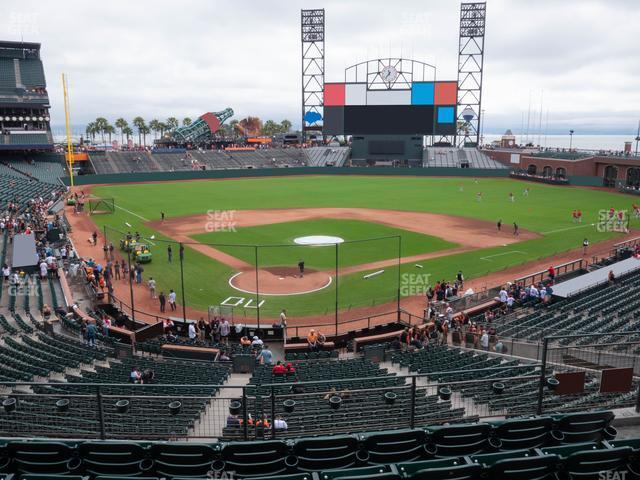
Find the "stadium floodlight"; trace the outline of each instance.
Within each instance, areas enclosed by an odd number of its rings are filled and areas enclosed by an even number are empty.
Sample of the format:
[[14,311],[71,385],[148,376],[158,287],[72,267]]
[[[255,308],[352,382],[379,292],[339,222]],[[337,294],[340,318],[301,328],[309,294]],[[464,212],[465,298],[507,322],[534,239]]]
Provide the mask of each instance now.
[[12,121],[17,121],[17,117],[13,116],[11,118]]
[[24,121],[24,117],[20,116],[18,118],[19,121]]
[[41,116],[39,116],[38,119],[39,121],[43,121],[45,119]]
[[50,122],[50,118],[51,117],[48,116],[44,117],[44,120],[48,122],[49,120]]

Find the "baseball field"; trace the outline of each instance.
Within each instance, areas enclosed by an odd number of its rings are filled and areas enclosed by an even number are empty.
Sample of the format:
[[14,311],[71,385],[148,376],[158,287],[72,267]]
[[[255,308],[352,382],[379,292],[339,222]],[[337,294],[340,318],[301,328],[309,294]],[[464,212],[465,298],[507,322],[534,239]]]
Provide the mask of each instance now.
[[[602,212],[611,208],[630,212],[633,199],[625,195],[593,189],[546,185],[507,179],[350,176],[299,176],[283,177],[93,186],[91,195],[115,199],[115,213],[88,217],[98,230],[107,232],[107,239],[117,247],[124,231],[139,232],[154,253],[152,262],[144,266],[144,278],[155,277],[158,291],[176,290],[180,303],[179,241],[185,245],[183,269],[186,303],[190,309],[204,312],[213,305],[232,306],[246,316],[254,315],[259,300],[261,317],[276,317],[283,307],[294,317],[327,315],[334,311],[336,299],[340,310],[351,310],[393,302],[397,295],[414,295],[439,279],[453,280],[460,269],[468,280],[578,248],[586,237],[592,244],[623,235],[601,221]],[[343,243],[320,246],[295,243],[309,236],[335,236]],[[577,208],[583,212],[582,222],[574,222],[571,212]],[[172,245],[172,262],[168,259],[167,246]],[[300,276],[299,263],[304,261],[304,276]],[[638,221],[631,218],[629,227],[634,228]],[[86,235],[81,227],[73,235]],[[135,295],[144,295],[140,286]],[[95,228],[84,224],[84,230]]]

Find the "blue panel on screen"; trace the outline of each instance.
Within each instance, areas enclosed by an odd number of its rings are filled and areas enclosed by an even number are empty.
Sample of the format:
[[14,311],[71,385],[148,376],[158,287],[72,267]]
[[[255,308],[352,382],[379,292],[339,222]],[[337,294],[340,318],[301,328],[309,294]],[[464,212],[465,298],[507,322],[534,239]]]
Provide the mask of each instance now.
[[412,85],[412,105],[434,105],[434,82],[414,82]]
[[454,123],[454,107],[446,107],[438,107],[437,118],[438,123]]

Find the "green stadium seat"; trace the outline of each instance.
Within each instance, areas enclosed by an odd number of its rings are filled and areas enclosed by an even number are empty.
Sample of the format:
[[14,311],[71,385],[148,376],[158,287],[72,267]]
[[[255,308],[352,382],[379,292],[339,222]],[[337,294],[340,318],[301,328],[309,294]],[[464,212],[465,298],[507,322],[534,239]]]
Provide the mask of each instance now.
[[[618,447],[620,448],[588,450],[573,453],[566,458],[563,463],[563,468],[569,479],[589,479],[614,478],[610,475],[605,474],[615,472],[621,474],[626,471],[625,478],[629,473],[630,469],[628,465],[632,458],[633,450],[631,447]],[[634,478],[629,475],[627,478]]]
[[302,439],[295,442],[292,451],[297,461],[297,468],[301,471],[318,471],[326,469],[342,469],[351,467],[357,464],[358,442],[354,436],[336,436],[334,437],[322,437],[307,439]]
[[[18,480],[84,480],[87,478],[80,475],[63,475],[41,474],[29,474],[25,475],[20,475]],[[4,479],[5,477],[0,477]]]
[[374,433],[363,436],[363,445],[369,455],[368,462],[372,464],[383,464],[415,461],[419,459],[424,459],[426,455],[425,449],[426,435],[425,431],[421,429],[407,429],[380,433]]
[[486,478],[516,480],[550,480],[554,478],[560,459],[558,455],[551,454],[547,455],[541,455],[533,450],[521,450],[472,456],[471,458],[472,462],[483,467]]
[[[272,476],[286,473],[289,469],[286,459],[287,457],[287,446],[284,442],[273,440],[272,441],[250,442],[236,442],[223,446],[221,454],[220,461],[215,464],[213,468],[214,472],[219,471],[235,472],[236,476],[241,477]],[[173,444],[168,447],[173,448]]]
[[[296,474],[288,474],[272,476],[264,477],[255,477],[251,480],[315,480],[314,474],[309,473],[300,473]],[[188,480],[186,479],[181,479],[175,478],[171,480]]]
[[155,444],[151,447],[151,453],[155,463],[155,470],[158,475],[170,477],[206,477],[209,472],[214,468],[214,463],[219,457],[219,450],[209,445],[193,443],[177,443]]
[[44,474],[61,475],[77,473],[81,466],[81,462],[73,447],[61,442],[39,442],[18,441],[14,442],[10,442],[8,446],[8,452],[14,462],[14,467],[17,472],[23,474]]
[[515,450],[533,448],[539,448],[547,445],[550,439],[553,423],[551,417],[539,417],[535,418],[506,420],[498,425],[496,427],[492,433],[493,440],[497,440],[496,444],[502,450]]
[[481,480],[482,469],[481,465],[472,463],[462,458],[450,458],[452,459],[431,460],[408,463],[404,463],[396,465],[399,472],[406,478],[414,480]]
[[318,474],[320,480],[366,480],[370,479],[377,480],[399,480],[402,478],[395,469],[395,467],[389,466],[374,466],[370,467],[364,467],[341,470],[323,471]]
[[149,471],[153,466],[153,461],[149,458],[147,450],[138,444],[133,442],[85,442],[79,445],[79,450],[86,472],[96,476],[103,475],[137,476]]
[[609,425],[615,417],[612,411],[601,411],[599,412],[577,413],[572,413],[564,415],[557,420],[554,434],[561,433],[558,437],[564,443],[591,442],[595,442],[603,440],[610,440],[615,438],[615,429]]
[[471,424],[469,425],[460,425],[441,427],[436,427],[429,429],[427,452],[436,457],[451,457],[469,455],[480,453],[486,450],[489,446],[489,438],[492,427],[488,424]]

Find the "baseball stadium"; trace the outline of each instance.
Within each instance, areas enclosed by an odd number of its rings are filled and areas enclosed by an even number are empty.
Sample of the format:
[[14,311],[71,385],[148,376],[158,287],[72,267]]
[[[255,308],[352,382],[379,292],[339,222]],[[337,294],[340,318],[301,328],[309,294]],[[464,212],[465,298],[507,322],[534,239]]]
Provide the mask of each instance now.
[[640,246],[640,158],[629,141],[617,151],[552,148],[519,143],[509,130],[496,142],[483,142],[483,76],[488,3],[459,3],[458,75],[443,76],[437,66],[410,58],[375,58],[346,66],[343,78],[326,78],[325,20],[340,23],[327,9],[300,10],[300,125],[236,117],[233,104],[194,118],[158,120],[96,118],[78,139],[72,128],[73,87],[62,73],[65,136],[56,139],[51,125],[51,106],[40,42],[0,41],[0,250],[3,280],[0,296],[0,476],[4,479],[124,480],[128,479],[381,480],[420,479],[640,479]]

